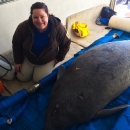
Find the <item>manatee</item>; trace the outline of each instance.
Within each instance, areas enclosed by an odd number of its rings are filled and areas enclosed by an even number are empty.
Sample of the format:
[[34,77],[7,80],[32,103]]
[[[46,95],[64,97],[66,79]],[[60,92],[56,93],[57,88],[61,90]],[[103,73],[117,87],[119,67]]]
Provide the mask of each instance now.
[[[93,48],[79,56],[69,67],[67,70],[61,69],[59,78],[55,83],[52,90],[49,101],[48,106],[46,113],[46,121],[45,130],[64,130],[69,126],[73,126],[73,125],[85,123],[92,119],[109,115],[117,111],[125,108],[129,106],[128,104],[119,106],[109,109],[104,109],[105,105],[106,107],[110,101],[111,101],[119,95],[130,86],[130,41],[119,41],[117,42],[111,42],[100,45]],[[61,73],[62,71],[65,73]]]

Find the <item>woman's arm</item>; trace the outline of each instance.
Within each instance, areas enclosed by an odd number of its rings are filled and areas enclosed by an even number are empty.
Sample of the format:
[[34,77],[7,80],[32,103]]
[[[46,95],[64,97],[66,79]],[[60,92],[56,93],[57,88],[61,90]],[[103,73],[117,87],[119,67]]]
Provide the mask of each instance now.
[[64,60],[65,57],[70,48],[71,39],[70,38],[67,32],[67,31],[63,25],[61,24],[58,29],[57,36],[56,35],[57,39],[57,40],[59,44],[59,50],[56,58],[59,62],[60,61]]
[[12,40],[12,47],[13,51],[14,61],[16,64],[22,64],[24,58],[23,49],[23,43],[25,40],[27,36],[28,30],[26,26],[25,27],[25,22],[20,24],[19,24],[14,33]]

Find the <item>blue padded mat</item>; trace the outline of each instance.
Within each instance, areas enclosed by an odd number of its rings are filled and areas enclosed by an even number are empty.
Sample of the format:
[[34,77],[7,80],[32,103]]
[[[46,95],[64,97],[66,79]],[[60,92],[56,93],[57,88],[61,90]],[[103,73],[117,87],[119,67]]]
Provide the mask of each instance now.
[[[18,91],[18,92],[11,96],[1,96],[0,101],[0,130],[44,130],[45,122],[45,115],[51,91],[54,83],[55,83],[56,79],[57,72],[59,67],[57,67],[52,73],[40,81],[41,85],[42,83],[42,88],[31,94],[30,94],[25,90]],[[67,128],[67,130],[130,130],[130,107],[127,108],[121,111],[107,117],[92,120],[84,124],[78,125],[76,125],[72,127]],[[130,38],[130,33],[119,30],[113,29],[110,32],[103,37],[97,40],[90,46],[84,49],[83,49],[74,55],[75,56],[63,64],[67,69],[78,57],[78,56],[82,54],[88,50],[94,47],[104,43],[109,42],[125,40],[129,40]],[[120,105],[125,104],[130,104],[130,86],[128,89],[108,104],[106,107],[109,108]],[[116,34],[120,37],[116,38],[113,38],[113,34]]]

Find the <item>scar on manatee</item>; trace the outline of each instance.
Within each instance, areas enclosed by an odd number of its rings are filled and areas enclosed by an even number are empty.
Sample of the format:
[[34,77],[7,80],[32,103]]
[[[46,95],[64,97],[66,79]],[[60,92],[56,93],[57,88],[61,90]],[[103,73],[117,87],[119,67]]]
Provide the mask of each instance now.
[[81,68],[76,68],[76,70],[79,70]]

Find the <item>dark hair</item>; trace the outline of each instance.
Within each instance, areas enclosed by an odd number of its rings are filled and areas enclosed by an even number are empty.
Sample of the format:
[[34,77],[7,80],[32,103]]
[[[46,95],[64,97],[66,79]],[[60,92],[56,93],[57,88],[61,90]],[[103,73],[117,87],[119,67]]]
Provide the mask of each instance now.
[[35,2],[37,3],[32,4],[30,12],[31,16],[34,9],[43,9],[46,13],[48,16],[49,14],[48,8],[46,4],[42,2]]

